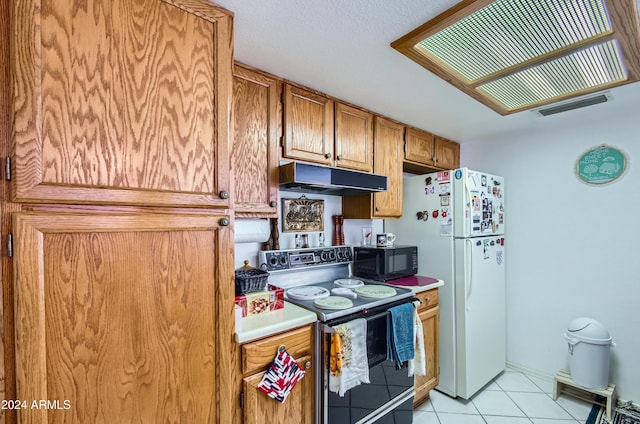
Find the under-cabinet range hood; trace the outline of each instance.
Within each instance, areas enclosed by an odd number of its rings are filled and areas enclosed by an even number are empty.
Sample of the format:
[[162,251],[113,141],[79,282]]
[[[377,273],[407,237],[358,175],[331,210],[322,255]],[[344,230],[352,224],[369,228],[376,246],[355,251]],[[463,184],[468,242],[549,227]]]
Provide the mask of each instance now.
[[309,192],[340,196],[357,195],[387,191],[387,176],[351,170],[297,162],[290,162],[279,167],[280,189],[301,192]]

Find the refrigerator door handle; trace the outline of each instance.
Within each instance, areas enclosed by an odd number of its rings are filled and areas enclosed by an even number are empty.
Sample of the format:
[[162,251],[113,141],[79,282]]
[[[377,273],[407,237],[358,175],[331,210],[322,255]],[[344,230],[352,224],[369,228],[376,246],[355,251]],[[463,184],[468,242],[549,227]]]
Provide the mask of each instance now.
[[465,270],[465,305],[466,311],[469,311],[469,307],[470,299],[472,288],[472,284],[473,272],[472,274],[473,266],[472,268],[473,260],[472,256],[473,254],[473,243],[471,239],[465,239],[465,259],[466,263]]
[[[466,195],[467,198],[465,199],[466,207],[469,209],[465,209],[464,228],[465,237],[470,237],[473,235],[472,232],[473,227],[472,223],[473,219],[473,206],[472,195],[471,190],[469,186],[468,176],[463,177],[463,182]],[[468,216],[466,215],[468,210]]]

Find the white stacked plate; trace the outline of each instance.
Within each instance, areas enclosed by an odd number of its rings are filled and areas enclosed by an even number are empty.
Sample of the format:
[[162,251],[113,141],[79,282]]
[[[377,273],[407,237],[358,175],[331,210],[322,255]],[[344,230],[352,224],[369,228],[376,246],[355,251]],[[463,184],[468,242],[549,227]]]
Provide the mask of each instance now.
[[334,281],[334,285],[338,287],[340,287],[352,289],[359,287],[364,286],[364,282],[362,280],[354,279],[346,278],[348,279],[338,279]]

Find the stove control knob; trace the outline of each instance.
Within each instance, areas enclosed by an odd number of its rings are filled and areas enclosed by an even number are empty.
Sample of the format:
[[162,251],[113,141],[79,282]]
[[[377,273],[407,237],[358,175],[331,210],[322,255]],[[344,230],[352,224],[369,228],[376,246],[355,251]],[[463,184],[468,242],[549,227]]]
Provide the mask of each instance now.
[[268,261],[271,266],[273,267],[277,265],[278,261],[277,257],[275,256],[270,256]]
[[327,261],[328,259],[328,253],[327,251],[323,251],[322,253],[321,251],[321,260],[323,261]]
[[344,258],[344,252],[341,250],[340,249],[337,253],[337,257],[340,261],[341,260]]
[[286,256],[281,256],[279,259],[280,264],[284,266],[287,265],[288,260]]
[[335,251],[331,250],[329,253],[329,258],[330,260],[334,260],[336,259],[336,255]]

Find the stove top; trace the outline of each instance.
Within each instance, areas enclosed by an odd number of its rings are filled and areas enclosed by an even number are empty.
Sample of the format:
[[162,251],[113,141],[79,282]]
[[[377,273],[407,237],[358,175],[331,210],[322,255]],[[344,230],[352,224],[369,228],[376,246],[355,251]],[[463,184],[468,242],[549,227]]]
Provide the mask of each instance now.
[[[287,301],[315,312],[319,320],[324,322],[358,313],[366,314],[368,310],[374,308],[414,297],[413,291],[407,288],[394,286],[380,282],[368,280],[352,276],[350,270],[353,256],[351,246],[330,246],[317,248],[259,251],[259,266],[269,272],[269,284],[285,289],[285,297]],[[297,296],[293,297],[287,295],[287,289],[302,286],[315,286],[330,291],[334,288],[347,286],[355,282],[349,279],[362,280],[364,288],[373,285],[377,285],[393,289],[393,294],[388,297],[375,298],[358,295],[354,300],[351,293],[343,298],[349,300],[354,304],[344,309],[331,309],[318,307],[315,303],[315,299],[301,299]],[[350,302],[330,302],[332,305],[342,303],[346,304]],[[363,289],[353,286],[353,291]],[[335,280],[340,280],[341,284],[336,285]]]
[[[285,298],[290,302],[316,313],[320,321],[327,321],[361,312],[366,315],[367,310],[401,300],[414,297],[412,290],[402,287],[397,287],[382,283],[376,283],[375,286],[381,286],[387,288],[392,289],[394,294],[388,297],[383,297],[379,298],[373,297],[367,297],[357,294],[354,300],[351,295],[343,297],[352,301],[353,305],[345,309],[329,309],[318,307],[315,303],[315,299],[304,300],[288,297],[285,289]],[[330,291],[334,288],[340,287],[335,285],[334,280],[322,282],[307,284],[314,287],[319,287]],[[365,282],[364,287],[372,287],[375,285]],[[334,293],[330,296],[336,296]]]

